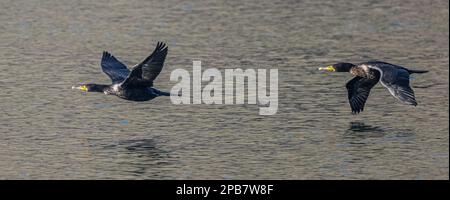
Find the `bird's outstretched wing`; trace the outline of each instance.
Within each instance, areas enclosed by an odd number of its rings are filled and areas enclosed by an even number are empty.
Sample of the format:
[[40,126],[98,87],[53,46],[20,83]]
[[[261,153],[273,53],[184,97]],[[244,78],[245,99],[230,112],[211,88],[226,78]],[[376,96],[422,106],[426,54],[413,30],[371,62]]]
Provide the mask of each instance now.
[[361,77],[356,77],[347,82],[346,87],[348,91],[348,97],[350,106],[353,114],[356,114],[363,111],[364,110],[364,106],[368,97],[370,93],[371,88],[378,83],[378,79],[372,79]]
[[381,75],[380,80],[381,84],[388,89],[391,94],[397,99],[401,101],[402,103],[416,106],[417,104],[415,97],[414,92],[410,86],[410,74],[407,69],[387,63],[383,63],[379,62],[381,63],[368,64],[368,67],[379,71]]
[[123,86],[128,87],[152,87],[154,79],[158,76],[161,71],[163,67],[166,56],[168,51],[168,47],[163,42],[158,42],[157,46],[151,55],[147,57],[144,61],[134,67],[129,75],[123,83]]
[[102,70],[102,71],[110,77],[113,83],[113,84],[123,82],[129,74],[130,72],[128,68],[111,54],[105,51],[104,50],[101,62]]

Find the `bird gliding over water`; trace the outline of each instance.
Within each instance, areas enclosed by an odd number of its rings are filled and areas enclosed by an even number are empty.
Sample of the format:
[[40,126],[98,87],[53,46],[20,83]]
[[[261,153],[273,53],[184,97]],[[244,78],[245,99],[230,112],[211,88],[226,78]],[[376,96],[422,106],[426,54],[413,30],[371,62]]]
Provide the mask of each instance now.
[[110,77],[113,83],[109,85],[99,84],[82,84],[78,86],[73,86],[72,89],[79,89],[85,92],[102,92],[108,95],[115,95],[126,100],[137,101],[147,101],[159,96],[170,96],[170,93],[160,91],[160,90],[153,88],[153,82],[162,70],[166,56],[169,48],[162,42],[158,42],[156,47],[152,54],[139,64],[135,65],[131,71],[122,63],[112,55],[105,51],[103,54],[101,62],[102,71]]
[[429,72],[424,70],[411,70],[403,67],[380,61],[368,61],[370,62],[361,63],[356,65],[349,63],[339,63],[326,67],[319,68],[319,70],[334,72],[349,72],[356,77],[347,82],[346,87],[348,91],[348,97],[350,106],[354,115],[364,110],[364,106],[369,95],[371,88],[375,86],[379,82],[385,87],[387,88],[392,95],[401,102],[405,104],[416,106],[417,104],[415,97],[414,92],[410,86],[409,79],[410,81],[410,74],[417,73],[424,73]]

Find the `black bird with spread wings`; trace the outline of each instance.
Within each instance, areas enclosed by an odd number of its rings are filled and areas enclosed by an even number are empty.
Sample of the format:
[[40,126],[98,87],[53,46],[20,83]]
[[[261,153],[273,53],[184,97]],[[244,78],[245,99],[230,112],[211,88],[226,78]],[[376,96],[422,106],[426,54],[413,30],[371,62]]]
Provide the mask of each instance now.
[[371,61],[356,65],[349,63],[339,63],[326,67],[318,68],[321,70],[332,72],[349,72],[356,77],[347,82],[346,87],[348,91],[348,97],[350,106],[353,114],[357,114],[364,110],[364,106],[369,95],[371,88],[375,86],[379,82],[388,89],[391,94],[402,103],[415,106],[417,105],[415,98],[414,92],[410,86],[409,79],[410,81],[410,74],[417,73],[424,73],[429,72],[424,70],[411,70],[403,67],[380,61]]
[[169,48],[162,42],[159,41],[153,53],[140,63],[133,67],[131,71],[122,63],[112,55],[105,51],[103,54],[101,62],[102,71],[110,77],[113,83],[109,85],[97,84],[84,84],[72,87],[74,89],[79,89],[85,92],[103,92],[104,94],[115,95],[126,100],[139,101],[145,101],[150,100],[158,96],[170,96],[170,94],[153,88],[153,82],[162,70],[166,56]]

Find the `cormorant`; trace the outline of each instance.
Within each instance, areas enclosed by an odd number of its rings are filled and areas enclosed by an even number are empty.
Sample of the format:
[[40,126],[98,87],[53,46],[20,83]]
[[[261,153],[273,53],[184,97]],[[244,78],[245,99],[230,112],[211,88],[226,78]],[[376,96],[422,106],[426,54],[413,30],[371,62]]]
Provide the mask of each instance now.
[[165,43],[158,42],[156,47],[152,54],[139,64],[135,65],[131,71],[121,62],[108,52],[104,51],[101,62],[102,71],[110,77],[112,81],[112,85],[94,84],[82,84],[78,86],[73,86],[72,89],[79,89],[85,92],[102,92],[108,95],[115,95],[126,100],[139,101],[145,101],[150,100],[158,96],[170,96],[170,93],[160,91],[160,90],[153,88],[153,81],[160,73],[163,67],[165,58],[168,52],[168,48]]
[[363,111],[365,103],[369,95],[371,88],[379,82],[385,87],[386,87],[393,96],[405,104],[416,106],[417,104],[414,93],[409,84],[410,74],[417,73],[424,73],[429,72],[424,70],[411,70],[403,67],[380,61],[372,61],[361,63],[356,65],[351,63],[339,63],[326,67],[319,68],[319,70],[334,72],[349,72],[356,77],[347,82],[346,87],[348,91],[348,97],[350,106],[353,114],[356,114]]

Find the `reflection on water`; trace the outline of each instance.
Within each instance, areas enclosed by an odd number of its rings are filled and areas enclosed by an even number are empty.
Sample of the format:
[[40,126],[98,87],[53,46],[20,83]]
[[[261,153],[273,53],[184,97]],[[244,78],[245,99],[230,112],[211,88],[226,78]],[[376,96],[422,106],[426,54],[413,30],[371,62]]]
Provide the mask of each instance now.
[[349,130],[355,132],[377,132],[382,133],[385,131],[381,128],[376,126],[366,125],[365,123],[361,122],[350,122],[350,126]]
[[[160,1],[133,0],[110,3],[87,1],[45,1],[3,0],[0,9],[0,85],[2,93],[0,107],[0,179],[204,179],[449,179],[449,124],[449,51],[448,0],[425,2],[412,0],[400,1],[361,1],[339,0],[272,1],[266,0],[189,2],[176,0]],[[108,50],[130,67],[150,53],[157,41],[165,41],[170,49],[163,69],[156,82],[156,87],[168,92],[175,83],[169,81],[170,73],[179,68],[192,70],[192,60],[202,60],[202,68],[277,68],[279,72],[279,109],[275,116],[258,116],[258,105],[172,105],[169,98],[158,98],[148,102],[132,102],[100,94],[84,94],[69,89],[74,84],[87,82],[106,83],[110,81],[100,68],[101,51]],[[419,105],[415,107],[399,104],[381,84],[373,87],[364,112],[353,116],[348,105],[345,84],[352,77],[348,74],[319,73],[316,68],[339,62],[362,62],[368,60],[381,60],[415,69],[427,69],[429,73],[415,76],[412,83]]]
[[[159,148],[155,139],[141,138],[137,139],[131,139],[115,141],[105,144],[100,143],[96,142],[92,142],[91,146],[106,154],[113,154],[118,157],[123,159],[118,159],[116,164],[126,169],[125,171],[121,171],[121,173],[126,173],[131,176],[135,176],[141,179],[146,179],[148,173],[151,173],[153,178],[163,178],[167,176],[158,172],[153,172],[153,170],[169,165],[168,160],[170,156],[169,152]],[[110,170],[115,173],[117,169],[105,169]]]
[[131,140],[132,141],[125,141],[130,144],[125,148],[128,150],[132,152],[151,153],[153,153],[153,150],[155,150],[155,145],[153,140],[143,139],[144,140],[139,140],[135,141]]

